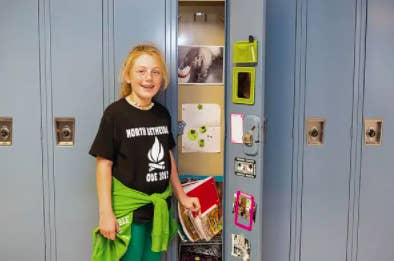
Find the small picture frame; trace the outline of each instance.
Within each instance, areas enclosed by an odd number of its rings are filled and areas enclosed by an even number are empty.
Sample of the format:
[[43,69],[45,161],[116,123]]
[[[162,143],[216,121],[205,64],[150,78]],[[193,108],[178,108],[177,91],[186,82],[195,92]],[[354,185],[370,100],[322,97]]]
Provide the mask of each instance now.
[[233,82],[232,99],[234,103],[244,104],[248,104],[250,105],[254,104],[255,88],[255,67],[233,67]]
[[255,203],[253,195],[244,192],[238,191],[236,193],[235,210],[234,221],[235,225],[236,225],[248,231],[251,231],[252,229],[254,214]]

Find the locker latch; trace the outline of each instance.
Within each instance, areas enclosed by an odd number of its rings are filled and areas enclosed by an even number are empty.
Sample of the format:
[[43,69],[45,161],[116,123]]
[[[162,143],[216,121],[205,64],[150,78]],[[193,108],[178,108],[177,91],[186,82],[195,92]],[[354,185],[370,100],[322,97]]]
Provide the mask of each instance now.
[[381,119],[367,119],[366,118],[364,127],[365,126],[364,130],[365,136],[365,145],[381,145],[382,141],[382,130],[383,120]]
[[247,115],[244,120],[243,133],[244,133],[242,138],[243,144],[243,152],[247,155],[254,156],[258,154],[260,143],[260,131],[261,127],[260,122],[261,122],[260,118],[254,115]]
[[251,130],[247,131],[248,132],[244,134],[242,138],[244,144],[248,146],[252,146],[253,144],[253,132],[255,128],[255,126],[253,126]]
[[74,144],[75,128],[75,119],[73,118],[55,118],[56,137],[57,145],[60,146],[73,146]]
[[8,117],[1,117],[0,120],[0,146],[8,146],[12,145],[12,118]]
[[324,142],[324,132],[325,120],[321,118],[308,118],[306,122],[306,134],[307,144],[310,145],[322,145]]

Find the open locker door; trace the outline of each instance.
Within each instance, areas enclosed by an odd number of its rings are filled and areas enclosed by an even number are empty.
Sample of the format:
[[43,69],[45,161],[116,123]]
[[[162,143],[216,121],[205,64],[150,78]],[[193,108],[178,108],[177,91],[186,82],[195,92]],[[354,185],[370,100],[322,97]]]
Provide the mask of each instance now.
[[226,86],[225,90],[226,100],[226,128],[225,184],[224,231],[224,260],[262,260],[262,231],[263,174],[264,122],[264,99],[265,87],[264,72],[265,50],[265,1],[259,0],[251,1],[227,1],[227,35]]

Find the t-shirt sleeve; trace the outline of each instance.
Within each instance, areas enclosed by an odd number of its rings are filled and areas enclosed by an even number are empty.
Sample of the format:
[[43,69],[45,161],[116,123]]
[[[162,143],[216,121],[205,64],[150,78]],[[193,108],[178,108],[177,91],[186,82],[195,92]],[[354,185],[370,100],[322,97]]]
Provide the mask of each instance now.
[[115,127],[114,120],[108,115],[105,112],[102,118],[100,124],[97,134],[89,151],[89,154],[95,157],[99,156],[105,158],[109,160],[114,161],[115,149],[115,139],[114,141],[115,133]]

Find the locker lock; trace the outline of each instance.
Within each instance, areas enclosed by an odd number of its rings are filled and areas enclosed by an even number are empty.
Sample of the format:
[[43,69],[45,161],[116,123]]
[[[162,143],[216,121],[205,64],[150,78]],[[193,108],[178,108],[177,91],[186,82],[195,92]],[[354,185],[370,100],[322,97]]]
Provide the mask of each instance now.
[[364,137],[366,146],[367,145],[381,145],[382,139],[382,130],[383,120],[381,119],[366,119],[364,124],[365,132],[365,137]]
[[318,137],[319,133],[319,130],[315,127],[314,127],[310,130],[309,135],[314,138]]
[[55,118],[55,122],[56,140],[58,146],[73,146],[74,144],[75,128],[75,119],[73,118]]
[[243,152],[247,155],[254,156],[258,154],[260,144],[260,128],[261,130],[260,118],[254,115],[248,115],[244,118],[243,133],[242,139],[243,143]]
[[0,117],[0,146],[10,146],[12,143],[12,118],[8,117]]
[[308,118],[306,121],[306,134],[307,144],[310,145],[322,145],[324,142],[324,134],[325,120],[321,118]]
[[7,139],[9,136],[9,128],[8,130],[7,126],[2,126],[0,130],[0,133],[1,139]]
[[61,135],[63,139],[66,139],[70,137],[71,135],[72,130],[71,129],[68,125],[67,125],[63,126],[63,127],[61,131]]
[[371,127],[368,131],[367,135],[371,138],[375,137],[376,135],[376,131],[372,128]]
[[253,131],[255,128],[255,126],[253,126],[251,130],[250,130],[246,133],[244,134],[242,138],[243,142],[246,146],[252,146],[253,144],[254,139],[253,136]]

